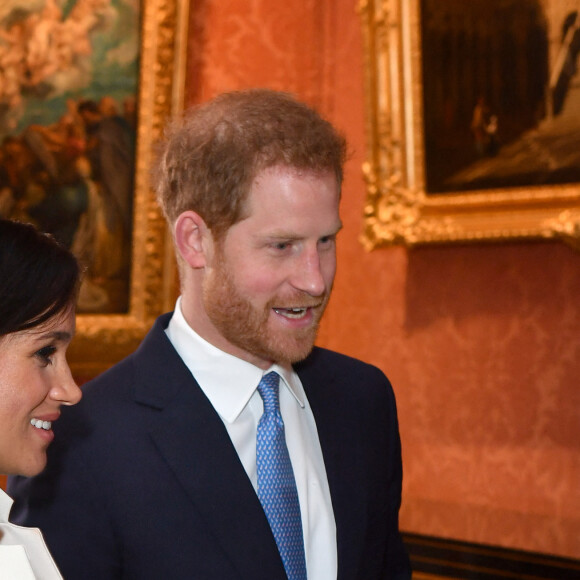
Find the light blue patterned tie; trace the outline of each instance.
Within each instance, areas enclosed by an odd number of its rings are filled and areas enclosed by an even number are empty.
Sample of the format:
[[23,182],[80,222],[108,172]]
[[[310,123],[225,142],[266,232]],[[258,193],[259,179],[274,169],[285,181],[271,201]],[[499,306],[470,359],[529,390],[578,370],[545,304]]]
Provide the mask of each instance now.
[[257,433],[257,457],[258,495],[274,536],[289,580],[306,580],[307,578],[302,527],[298,495],[292,467],[285,439],[284,426],[279,407],[279,375],[273,371],[262,377],[257,389],[264,402],[264,412],[258,424]]

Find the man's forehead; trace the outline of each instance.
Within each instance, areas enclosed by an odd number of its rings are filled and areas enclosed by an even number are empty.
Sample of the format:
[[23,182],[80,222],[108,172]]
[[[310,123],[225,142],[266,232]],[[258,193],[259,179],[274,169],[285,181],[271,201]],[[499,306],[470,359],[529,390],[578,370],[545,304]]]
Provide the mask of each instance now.
[[278,175],[281,177],[290,175],[298,178],[313,179],[325,179],[330,175],[335,176],[334,171],[330,168],[323,168],[321,169],[305,167],[300,167],[282,163],[279,163],[258,169],[251,183],[253,185],[262,179],[267,176]]

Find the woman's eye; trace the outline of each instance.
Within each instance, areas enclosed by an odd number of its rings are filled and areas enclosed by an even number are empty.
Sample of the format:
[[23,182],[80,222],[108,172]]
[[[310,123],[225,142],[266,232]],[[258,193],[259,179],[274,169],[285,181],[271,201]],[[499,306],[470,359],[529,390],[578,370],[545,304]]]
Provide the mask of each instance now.
[[56,351],[56,347],[52,346],[46,346],[37,351],[34,355],[44,364],[42,365],[46,366],[53,363],[51,358]]

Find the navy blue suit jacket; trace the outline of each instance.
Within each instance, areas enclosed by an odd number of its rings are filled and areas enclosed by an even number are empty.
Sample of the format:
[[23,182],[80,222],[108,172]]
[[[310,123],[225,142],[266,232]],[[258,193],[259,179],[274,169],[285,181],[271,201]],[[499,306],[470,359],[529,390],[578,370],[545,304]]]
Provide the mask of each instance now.
[[[56,439],[49,449],[48,469],[36,478],[11,478],[8,492],[15,498],[12,521],[40,528],[66,580],[158,579],[283,580],[286,576],[264,512],[222,422],[163,332],[171,315],[163,315],[134,354],[85,386],[81,404],[65,410],[55,426]],[[296,366],[315,417],[326,467],[337,528],[339,580],[410,578],[409,563],[397,528],[401,491],[401,453],[394,396],[388,380],[378,368],[317,347],[305,361]]]

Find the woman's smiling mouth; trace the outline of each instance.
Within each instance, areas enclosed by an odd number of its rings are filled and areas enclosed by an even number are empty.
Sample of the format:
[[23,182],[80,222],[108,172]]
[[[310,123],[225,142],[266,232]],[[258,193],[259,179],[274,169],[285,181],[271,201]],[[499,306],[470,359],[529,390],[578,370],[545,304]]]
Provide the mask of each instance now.
[[52,422],[50,421],[43,421],[39,419],[32,418],[30,422],[30,424],[34,427],[39,429],[50,430],[52,426]]

